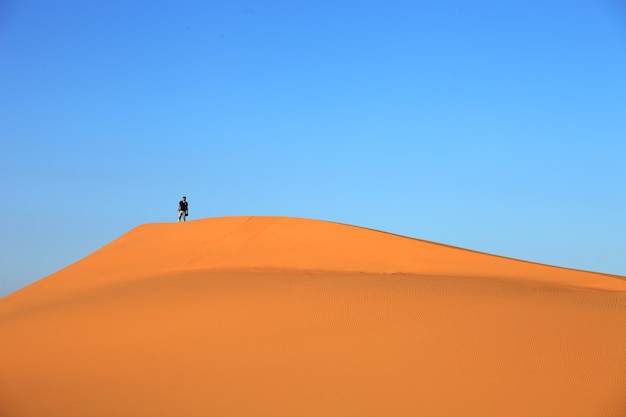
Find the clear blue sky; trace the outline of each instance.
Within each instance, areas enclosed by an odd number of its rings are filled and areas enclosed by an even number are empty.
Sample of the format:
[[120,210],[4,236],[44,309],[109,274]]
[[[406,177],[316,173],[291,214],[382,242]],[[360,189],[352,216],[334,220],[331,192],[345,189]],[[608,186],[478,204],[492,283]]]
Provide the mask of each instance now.
[[17,0],[0,2],[0,182],[2,191],[0,249],[0,297],[75,262],[142,223],[175,221],[179,197],[188,196],[191,219],[238,215],[274,215],[312,218],[352,224],[505,256],[566,267],[626,275],[626,5],[619,0],[417,1],[307,1],[48,1]]

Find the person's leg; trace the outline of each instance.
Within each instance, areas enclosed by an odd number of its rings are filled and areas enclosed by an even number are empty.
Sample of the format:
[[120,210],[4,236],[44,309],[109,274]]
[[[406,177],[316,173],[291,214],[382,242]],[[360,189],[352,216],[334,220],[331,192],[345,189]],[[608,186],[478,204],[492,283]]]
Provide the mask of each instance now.
[[178,222],[181,222],[181,218],[185,217],[184,216],[184,211],[179,211],[178,218]]

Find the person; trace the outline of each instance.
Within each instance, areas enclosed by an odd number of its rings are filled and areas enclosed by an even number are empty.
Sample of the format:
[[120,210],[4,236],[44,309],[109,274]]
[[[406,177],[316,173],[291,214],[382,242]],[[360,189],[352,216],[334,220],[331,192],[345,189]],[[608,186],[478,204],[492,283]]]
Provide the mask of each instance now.
[[178,222],[185,221],[186,221],[186,217],[188,216],[188,203],[185,196],[183,196],[181,201],[178,204]]

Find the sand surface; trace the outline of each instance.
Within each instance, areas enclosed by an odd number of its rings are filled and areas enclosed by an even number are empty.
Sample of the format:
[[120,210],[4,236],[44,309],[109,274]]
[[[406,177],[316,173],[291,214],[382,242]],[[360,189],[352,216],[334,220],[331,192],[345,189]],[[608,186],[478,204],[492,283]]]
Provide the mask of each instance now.
[[433,416],[520,417],[626,416],[626,279],[622,277],[565,269],[514,260],[352,226],[312,220],[275,217],[232,217],[140,226],[78,262],[0,300],[0,417],[319,416]]

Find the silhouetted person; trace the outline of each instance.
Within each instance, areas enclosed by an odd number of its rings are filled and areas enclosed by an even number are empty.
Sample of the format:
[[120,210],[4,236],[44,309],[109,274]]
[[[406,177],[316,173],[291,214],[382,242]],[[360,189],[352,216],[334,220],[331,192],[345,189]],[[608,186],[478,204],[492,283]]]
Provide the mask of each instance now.
[[178,204],[178,222],[185,221],[186,221],[186,217],[188,216],[188,203],[185,196],[183,196],[181,201]]

